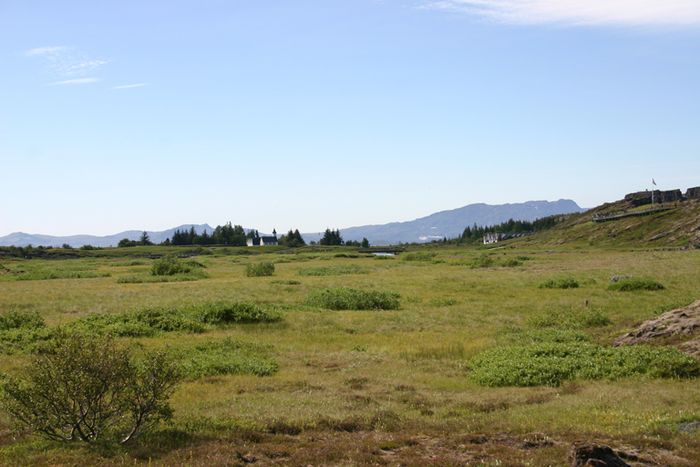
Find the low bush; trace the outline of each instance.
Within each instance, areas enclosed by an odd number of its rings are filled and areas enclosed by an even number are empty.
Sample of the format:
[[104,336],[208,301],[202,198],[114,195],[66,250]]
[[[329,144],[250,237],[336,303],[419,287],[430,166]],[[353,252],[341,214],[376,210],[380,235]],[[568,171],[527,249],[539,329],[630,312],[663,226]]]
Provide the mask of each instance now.
[[328,288],[316,291],[309,295],[307,302],[311,305],[334,310],[394,310],[399,308],[400,304],[400,295],[392,292],[359,290],[350,288],[339,287],[337,288]]
[[36,312],[29,312],[12,310],[0,315],[0,331],[6,331],[21,328],[41,328],[45,326],[44,319]]
[[364,274],[368,274],[368,270],[357,265],[342,265],[340,266],[318,267],[301,269],[298,274],[302,276],[326,276],[341,275]]
[[500,265],[504,267],[515,267],[523,265],[523,261],[515,258],[508,258],[501,261]]
[[236,303],[215,302],[197,306],[193,309],[194,313],[198,320],[204,323],[218,325],[234,323],[247,323],[274,322],[282,320],[282,316],[279,311],[262,307],[256,304],[240,302]]
[[558,343],[547,342],[519,346],[505,346],[486,351],[476,357],[470,364],[472,380],[480,385],[496,387],[503,386],[537,386],[541,385],[558,386],[565,380],[580,379],[616,379],[635,376],[645,376],[659,378],[686,378],[700,375],[700,365],[697,361],[673,348],[642,346],[618,347],[606,347],[583,343]]
[[610,318],[600,310],[593,308],[578,309],[572,308],[568,310],[552,310],[537,314],[531,317],[527,322],[531,325],[540,328],[550,328],[573,329],[608,326],[611,322]]
[[209,376],[233,374],[250,374],[258,376],[268,376],[278,372],[278,364],[271,355],[268,347],[236,341],[231,338],[213,341],[192,346],[187,346],[172,350],[171,355],[180,362],[185,377],[193,379]]
[[197,269],[204,267],[202,264],[192,260],[186,261],[173,256],[166,256],[154,261],[151,268],[151,274],[154,276],[172,276],[178,274],[187,274],[192,272]]
[[64,328],[76,332],[98,335],[108,335],[122,337],[150,337],[162,332],[173,332],[178,331],[182,332],[199,333],[205,331],[205,326],[191,314],[179,309],[159,308],[150,308],[133,312],[114,314],[91,314],[64,325]]
[[257,277],[272,276],[275,271],[275,267],[274,263],[270,262],[262,262],[258,263],[251,263],[247,265],[246,270],[246,276],[251,277]]
[[576,279],[572,278],[553,278],[555,279],[550,279],[540,284],[538,288],[559,289],[566,289],[577,288],[579,287],[579,283]]
[[635,278],[624,278],[609,285],[608,289],[614,291],[636,291],[640,290],[653,291],[662,290],[666,288],[660,283],[651,279]]

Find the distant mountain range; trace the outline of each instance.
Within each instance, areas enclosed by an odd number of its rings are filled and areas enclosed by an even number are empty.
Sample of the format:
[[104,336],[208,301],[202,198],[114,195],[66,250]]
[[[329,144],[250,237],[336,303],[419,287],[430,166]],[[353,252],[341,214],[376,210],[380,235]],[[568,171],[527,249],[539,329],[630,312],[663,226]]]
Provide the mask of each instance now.
[[[574,213],[585,211],[572,200],[563,199],[556,201],[531,201],[520,203],[498,205],[472,204],[457,209],[438,212],[415,220],[377,225],[369,225],[340,229],[342,237],[346,240],[361,240],[366,237],[373,245],[419,242],[428,242],[446,237],[453,238],[461,234],[465,227],[473,225],[486,226],[502,223],[510,219],[530,221],[552,215]],[[59,247],[66,244],[76,248],[87,244],[101,247],[116,246],[121,239],[138,240],[143,230],[130,230],[107,236],[80,235],[68,236],[54,236],[16,232],[0,238],[0,246],[17,246],[38,245]],[[211,233],[214,229],[207,224],[185,224],[163,231],[147,231],[152,242],[159,243],[172,236],[175,230],[188,230],[193,226],[198,233],[205,231]],[[307,242],[318,241],[323,233],[306,233],[302,235]]]
[[[401,243],[426,242],[446,238],[453,238],[461,235],[465,227],[474,225],[485,226],[495,225],[512,219],[517,220],[531,221],[540,218],[558,214],[576,213],[586,211],[571,200],[561,199],[557,201],[531,201],[520,203],[497,205],[490,205],[481,203],[468,205],[457,209],[438,212],[415,220],[403,222],[395,222],[379,225],[369,225],[340,229],[343,239],[359,241],[366,237],[374,245],[381,245]],[[321,238],[322,233],[302,234],[307,242],[316,241]]]
[[[68,244],[72,247],[79,247],[85,245],[90,245],[98,247],[103,247],[116,246],[120,240],[126,238],[130,240],[138,240],[142,234],[144,230],[130,230],[107,236],[80,235],[66,236],[55,236],[17,232],[0,238],[0,246],[25,246],[29,245],[40,246],[38,245],[59,247],[64,244]],[[193,226],[196,232],[200,234],[206,230],[210,234],[214,229],[207,224],[186,224],[163,231],[147,231],[151,241],[158,244],[167,238],[171,238],[175,230],[190,230]]]

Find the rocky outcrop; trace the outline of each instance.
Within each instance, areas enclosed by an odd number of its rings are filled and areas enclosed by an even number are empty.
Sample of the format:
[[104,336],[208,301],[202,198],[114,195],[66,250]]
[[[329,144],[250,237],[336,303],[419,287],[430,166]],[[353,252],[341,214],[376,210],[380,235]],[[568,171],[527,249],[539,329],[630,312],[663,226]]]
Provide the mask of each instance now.
[[571,467],[604,467],[630,467],[630,464],[626,463],[613,449],[608,446],[597,444],[578,444],[573,447],[570,457],[571,459]]
[[672,343],[681,351],[695,358],[700,360],[700,299],[686,307],[678,308],[664,313],[657,318],[646,321],[630,332],[620,337],[614,342],[615,346],[631,345],[658,342]]
[[690,199],[700,199],[700,187],[695,187],[691,188],[688,188],[687,192],[686,190],[685,198]]

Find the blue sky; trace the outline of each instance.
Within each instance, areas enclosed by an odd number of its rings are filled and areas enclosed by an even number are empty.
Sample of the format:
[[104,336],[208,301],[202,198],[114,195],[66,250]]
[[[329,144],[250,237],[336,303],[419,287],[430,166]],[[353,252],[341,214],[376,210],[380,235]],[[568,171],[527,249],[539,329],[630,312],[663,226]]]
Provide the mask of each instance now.
[[0,0],[0,185],[0,236],[15,231],[55,234],[106,234],[130,228],[159,230],[184,223],[236,223],[266,231],[296,228],[310,232],[335,227],[404,220],[476,202],[497,204],[538,199],[570,198],[587,207],[622,197],[627,192],[648,188],[653,176],[661,189],[700,186],[700,0],[447,0],[259,1],[185,0],[119,2]]

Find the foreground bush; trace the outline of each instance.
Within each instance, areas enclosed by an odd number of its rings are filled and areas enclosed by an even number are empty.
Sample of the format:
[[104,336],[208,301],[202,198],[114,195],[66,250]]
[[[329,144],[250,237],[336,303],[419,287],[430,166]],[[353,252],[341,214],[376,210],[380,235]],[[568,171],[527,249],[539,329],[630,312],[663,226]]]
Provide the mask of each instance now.
[[260,263],[252,263],[247,265],[246,270],[246,275],[249,277],[254,277],[273,276],[275,269],[275,265],[271,262],[262,262]]
[[312,293],[307,300],[309,304],[320,307],[335,310],[394,310],[399,308],[400,304],[400,295],[392,292],[374,291],[367,291],[341,287],[339,288],[329,288],[317,291]]
[[71,334],[63,334],[55,338],[37,355],[21,377],[8,379],[3,386],[2,406],[18,424],[48,439],[65,442],[78,440],[90,443],[101,441],[126,443],[161,420],[172,416],[168,401],[179,379],[179,369],[162,353],[150,353],[138,362],[124,347],[118,346],[109,338]]
[[611,284],[608,288],[609,290],[618,291],[633,291],[642,290],[653,291],[666,289],[661,283],[650,279],[634,278],[624,278]]
[[558,343],[544,342],[522,346],[506,346],[483,352],[471,362],[471,379],[477,383],[486,386],[537,386],[541,385],[558,386],[565,380],[580,379],[614,379],[642,375],[661,378],[679,378],[700,376],[700,366],[697,361],[673,348],[642,346],[616,347],[605,347],[581,342],[577,343]]

